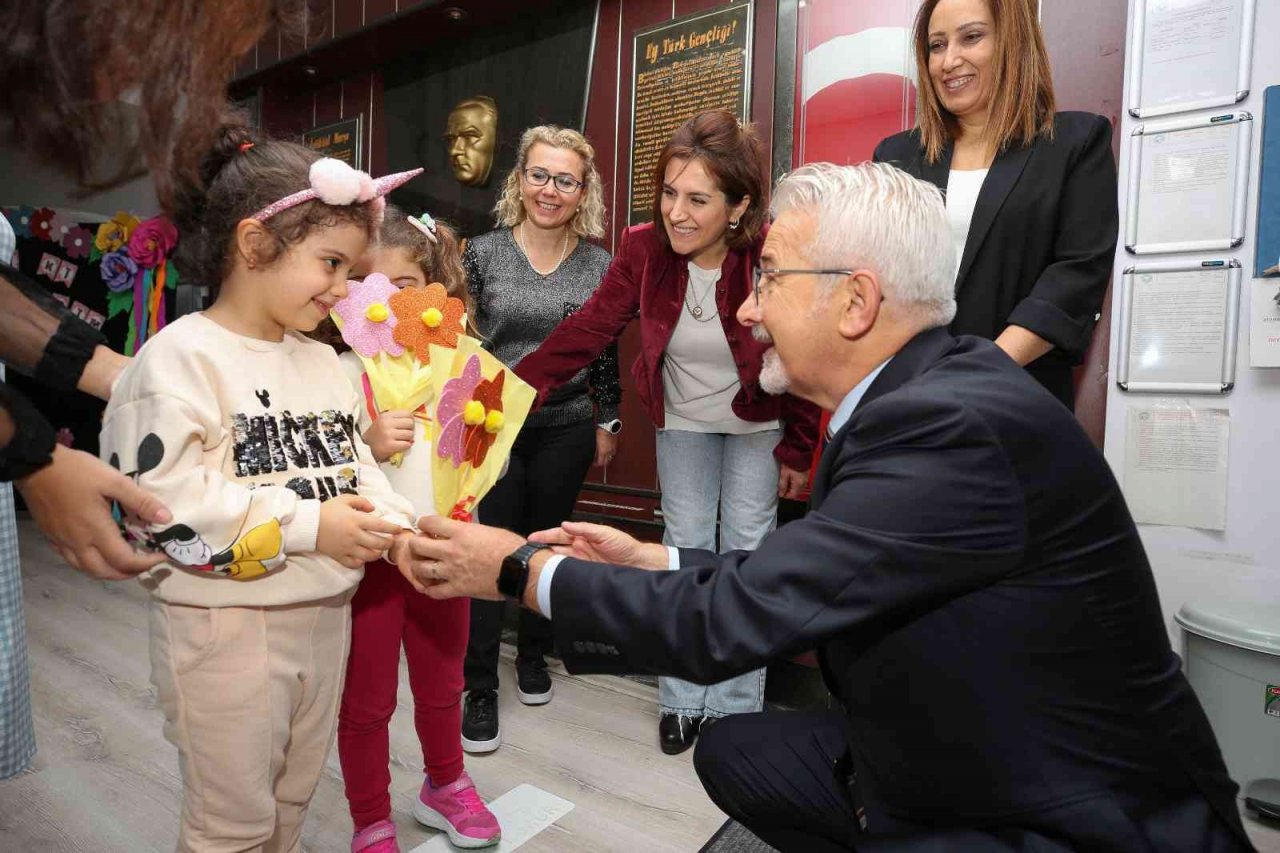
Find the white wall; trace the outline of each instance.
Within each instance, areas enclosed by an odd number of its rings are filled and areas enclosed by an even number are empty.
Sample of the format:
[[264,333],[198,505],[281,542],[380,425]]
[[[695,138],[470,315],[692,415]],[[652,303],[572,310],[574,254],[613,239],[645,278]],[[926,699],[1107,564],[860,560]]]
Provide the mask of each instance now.
[[[1246,237],[1243,245],[1230,253],[1213,253],[1238,259],[1243,266],[1236,385],[1229,395],[1185,397],[1197,407],[1230,409],[1229,477],[1226,531],[1218,532],[1140,524],[1141,533],[1154,570],[1164,613],[1176,649],[1181,647],[1180,631],[1172,617],[1184,603],[1245,602],[1273,608],[1280,625],[1280,369],[1249,368],[1249,297],[1252,281],[1264,88],[1280,83],[1280,50],[1275,50],[1275,34],[1280,32],[1280,1],[1257,0],[1252,78],[1249,97],[1233,109],[1249,111],[1254,117]],[[1127,409],[1130,402],[1149,402],[1153,395],[1126,394],[1114,386],[1119,330],[1117,297],[1113,310],[1105,452],[1117,476],[1123,481]],[[1132,131],[1142,121],[1128,116],[1124,114],[1119,172],[1121,224],[1126,221],[1128,157]],[[1121,246],[1117,255],[1114,280],[1118,283],[1122,269],[1136,262]],[[1203,257],[1191,254],[1175,256],[1150,256],[1142,260]],[[1232,107],[1185,115],[1204,115],[1228,112]],[[1142,0],[1130,0],[1129,30],[1132,36],[1133,4]],[[1131,60],[1126,67],[1126,87],[1133,68]]]

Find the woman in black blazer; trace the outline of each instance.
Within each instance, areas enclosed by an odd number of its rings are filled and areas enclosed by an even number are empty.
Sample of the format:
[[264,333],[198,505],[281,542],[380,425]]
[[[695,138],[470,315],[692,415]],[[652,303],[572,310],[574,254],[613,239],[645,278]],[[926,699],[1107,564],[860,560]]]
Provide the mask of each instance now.
[[951,331],[991,338],[1068,407],[1074,407],[1073,369],[1089,344],[1109,280],[1118,233],[1116,171],[1111,149],[1111,126],[1104,117],[1082,112],[1056,112],[1048,60],[1032,0],[925,0],[915,21],[914,41],[919,83],[917,128],[883,139],[873,155],[937,185],[945,194],[957,252],[956,292],[958,309]]

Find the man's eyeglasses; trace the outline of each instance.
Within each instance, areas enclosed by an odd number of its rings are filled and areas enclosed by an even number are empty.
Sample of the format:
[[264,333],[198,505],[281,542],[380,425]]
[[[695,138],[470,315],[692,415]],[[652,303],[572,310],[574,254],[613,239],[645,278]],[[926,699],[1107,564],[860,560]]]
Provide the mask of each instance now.
[[761,280],[766,280],[765,290],[766,294],[773,289],[776,278],[783,275],[792,274],[829,275],[852,275],[854,271],[845,269],[776,269],[756,267],[753,270],[753,288],[757,307],[761,300]]
[[563,193],[570,194],[578,191],[585,184],[568,174],[562,173],[553,175],[544,169],[536,168],[523,169],[524,178],[533,187],[544,187],[549,181],[553,181],[556,189]]

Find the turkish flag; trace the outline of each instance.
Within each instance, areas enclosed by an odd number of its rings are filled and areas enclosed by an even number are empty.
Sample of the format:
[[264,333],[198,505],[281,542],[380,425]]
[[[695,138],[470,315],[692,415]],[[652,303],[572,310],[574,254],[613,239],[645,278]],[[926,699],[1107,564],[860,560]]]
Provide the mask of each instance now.
[[[918,4],[915,0],[811,0],[802,7],[796,73],[796,134],[793,151],[793,167],[814,162],[852,164],[869,160],[881,140],[915,125],[916,87],[911,31]],[[821,440],[812,460],[810,483],[823,447]],[[823,414],[820,435],[825,435],[830,416]]]

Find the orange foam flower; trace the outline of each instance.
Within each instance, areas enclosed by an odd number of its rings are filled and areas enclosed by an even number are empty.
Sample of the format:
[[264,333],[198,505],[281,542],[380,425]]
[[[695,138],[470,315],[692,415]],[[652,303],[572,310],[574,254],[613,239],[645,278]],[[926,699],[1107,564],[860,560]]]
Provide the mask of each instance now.
[[424,288],[405,288],[389,298],[389,304],[397,319],[393,337],[396,342],[412,350],[421,363],[430,364],[428,347],[432,344],[456,349],[458,336],[464,333],[462,321],[465,310],[462,300],[449,296],[441,283],[433,283]]
[[[475,425],[466,425],[464,432],[464,458],[477,468],[483,464],[490,448],[497,439],[496,430],[487,429],[485,421]],[[499,371],[492,380],[481,380],[472,395],[472,400],[481,403],[486,414],[486,421],[492,423],[489,414],[496,412],[501,413],[503,408],[502,395],[505,371]]]

